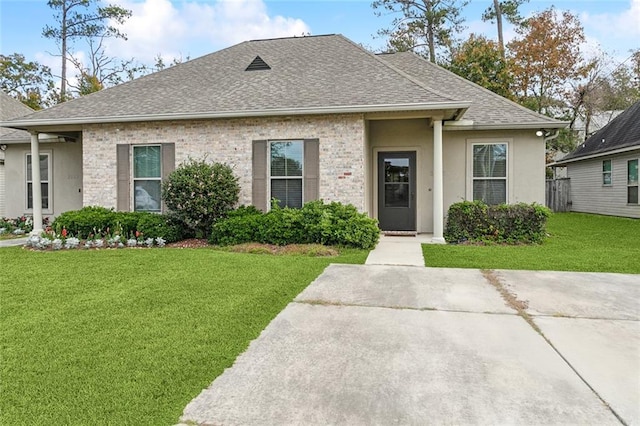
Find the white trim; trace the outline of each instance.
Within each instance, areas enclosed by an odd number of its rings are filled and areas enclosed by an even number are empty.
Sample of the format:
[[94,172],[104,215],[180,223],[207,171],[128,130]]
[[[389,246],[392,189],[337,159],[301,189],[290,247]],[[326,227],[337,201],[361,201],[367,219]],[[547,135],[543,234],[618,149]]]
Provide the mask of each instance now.
[[493,145],[506,144],[506,176],[503,178],[482,178],[487,179],[500,180],[505,179],[505,188],[506,192],[505,197],[505,203],[509,204],[511,201],[511,195],[513,192],[513,171],[512,167],[513,163],[512,159],[513,139],[509,138],[476,138],[472,139],[467,139],[466,156],[466,187],[465,194],[468,201],[473,201],[473,183],[474,179],[473,172],[473,147],[476,145]]
[[[629,159],[626,161],[627,189],[627,205],[634,206],[636,205],[636,203],[629,203],[629,199],[628,192],[630,187],[634,187],[638,188],[638,202],[637,204],[640,205],[640,176],[637,176],[637,180],[636,180],[635,184],[630,183],[629,180],[629,163],[633,162],[633,161],[637,162],[637,166],[640,170],[640,162],[640,158],[637,158],[633,159]],[[638,174],[640,174],[640,171],[639,169]]]
[[[163,167],[163,155],[162,144],[152,143],[148,144],[134,144],[130,145],[130,183],[131,187],[130,194],[130,211],[134,212],[137,211],[143,211],[157,213],[162,213],[162,199],[159,200],[159,206],[158,210],[136,210],[135,196],[136,184],[135,186],[136,181],[158,181],[162,182],[164,172]],[[140,147],[158,147],[160,150],[160,176],[156,178],[135,178],[135,149]]]
[[562,121],[552,122],[542,122],[520,123],[489,124],[480,124],[464,125],[466,124],[457,125],[456,122],[448,121],[444,123],[443,131],[460,131],[483,130],[527,130],[556,129],[565,128],[571,123]]
[[[604,159],[602,160],[601,161],[601,183],[603,187],[613,187],[613,163],[612,159]],[[604,169],[604,163],[608,161],[610,165],[610,170],[607,172]],[[609,183],[605,183],[605,173],[609,173],[609,178],[610,182]]]
[[429,111],[447,109],[468,109],[472,102],[461,101],[451,102],[417,103],[369,105],[356,105],[321,107],[285,108],[213,112],[189,113],[150,114],[123,116],[107,116],[48,119],[14,120],[7,122],[0,122],[0,126],[24,130],[28,128],[43,126],[80,124],[116,123],[127,122],[152,121],[183,120],[193,120],[213,118],[235,118],[290,115],[305,115],[351,113],[383,112],[420,111]]
[[[47,162],[48,172],[47,180],[45,181],[41,176],[40,179],[41,183],[46,182],[48,185],[48,208],[42,208],[42,213],[47,214],[53,214],[54,209],[53,206],[53,151],[49,149],[47,150],[39,150],[39,155],[46,155],[48,158]],[[23,207],[26,214],[34,214],[34,209],[28,207],[28,177],[27,158],[32,155],[32,151],[24,151],[23,161],[24,172],[23,189],[23,193],[25,197]],[[32,163],[32,178],[31,182],[33,182],[33,160]]]
[[305,173],[305,146],[304,139],[274,139],[272,140],[267,140],[267,186],[266,190],[267,196],[267,211],[270,211],[271,207],[271,183],[274,178],[271,174],[271,147],[272,143],[289,142],[300,142],[302,146],[302,172],[301,176],[278,176],[274,179],[281,179],[300,180],[302,184],[301,187],[301,199],[302,207],[305,203],[304,179]]

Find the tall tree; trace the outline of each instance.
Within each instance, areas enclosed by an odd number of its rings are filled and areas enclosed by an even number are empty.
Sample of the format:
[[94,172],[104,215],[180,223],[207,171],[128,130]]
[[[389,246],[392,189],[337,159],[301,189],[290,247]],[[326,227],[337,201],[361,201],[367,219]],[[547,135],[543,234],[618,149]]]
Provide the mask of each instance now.
[[499,46],[503,59],[505,56],[505,48],[503,32],[503,18],[506,18],[507,21],[515,25],[521,25],[523,18],[519,13],[518,8],[524,3],[528,2],[530,0],[493,0],[492,5],[486,9],[482,16],[482,20],[491,22],[495,21],[497,25],[498,39]]
[[93,38],[102,36],[122,38],[126,39],[126,35],[119,31],[111,22],[121,24],[131,16],[131,11],[115,5],[100,6],[100,0],[48,0],[48,4],[54,11],[55,26],[45,26],[42,33],[44,37],[55,40],[59,47],[61,58],[61,83],[60,94],[63,101],[67,96],[67,61],[70,50],[69,43],[78,38]]
[[631,55],[626,62],[618,66],[611,74],[602,85],[603,110],[623,110],[628,108],[640,99],[640,49],[631,51]]
[[129,81],[139,76],[147,73],[147,68],[143,65],[136,63],[135,59],[123,60],[117,58],[111,57],[106,54],[104,44],[105,36],[94,38],[89,38],[86,40],[88,49],[85,53],[87,58],[84,61],[69,53],[69,61],[74,65],[78,72],[77,79],[79,84],[75,85],[70,84],[71,87],[77,90],[80,95],[84,95],[98,91],[104,88],[119,84],[125,81]]
[[471,34],[469,38],[453,50],[451,60],[447,67],[451,71],[463,77],[500,95],[508,98],[512,98],[510,87],[512,79],[506,60],[502,56],[499,47],[495,42],[481,35]]
[[388,49],[396,51],[411,50],[424,54],[424,48],[428,49],[426,54],[431,62],[436,62],[436,49],[440,47],[451,48],[456,34],[462,31],[464,19],[461,15],[462,8],[468,4],[470,0],[375,0],[372,4],[377,16],[381,16],[384,11],[400,15],[393,19],[391,28],[378,30],[379,36],[388,37]]
[[552,115],[553,107],[563,107],[565,102],[566,88],[569,81],[582,78],[586,75],[589,65],[585,63],[580,48],[581,43],[585,40],[583,28],[577,17],[568,11],[558,12],[552,7],[524,21],[524,25],[515,29],[518,36],[507,45],[514,79],[513,87],[515,95],[522,104],[537,112]]
[[27,61],[24,55],[17,53],[9,55],[0,55],[0,87],[4,92],[17,99],[33,109],[41,109],[47,106],[52,99],[51,95],[54,89],[55,84],[49,67],[40,64],[34,61]]

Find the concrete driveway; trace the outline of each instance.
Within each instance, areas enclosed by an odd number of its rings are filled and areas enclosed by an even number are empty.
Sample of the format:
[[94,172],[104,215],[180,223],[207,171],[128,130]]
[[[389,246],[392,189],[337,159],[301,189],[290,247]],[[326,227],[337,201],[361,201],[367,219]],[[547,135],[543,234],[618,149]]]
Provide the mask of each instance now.
[[640,424],[640,275],[505,271],[487,271],[396,266],[332,265],[278,315],[232,366],[187,406],[180,421],[211,425],[312,425],[329,424],[362,425],[417,424]]

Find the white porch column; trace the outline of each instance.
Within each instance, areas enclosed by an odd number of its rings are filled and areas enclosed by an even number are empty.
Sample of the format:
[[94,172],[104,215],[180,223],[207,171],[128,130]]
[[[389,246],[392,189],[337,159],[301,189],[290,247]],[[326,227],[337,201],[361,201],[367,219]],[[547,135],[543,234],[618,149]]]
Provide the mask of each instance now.
[[33,209],[33,228],[32,235],[40,235],[43,231],[42,202],[41,182],[40,163],[38,132],[32,130],[31,135],[31,173]]
[[432,241],[436,243],[446,243],[443,236],[444,222],[444,218],[443,207],[444,203],[443,194],[443,157],[442,134],[442,119],[433,119],[434,137],[433,166],[433,212],[434,228]]

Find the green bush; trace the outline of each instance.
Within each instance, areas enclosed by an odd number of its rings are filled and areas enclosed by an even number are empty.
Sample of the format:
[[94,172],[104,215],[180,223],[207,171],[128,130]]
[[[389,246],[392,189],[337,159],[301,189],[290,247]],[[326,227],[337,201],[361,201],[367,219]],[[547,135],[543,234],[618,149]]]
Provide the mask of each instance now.
[[230,213],[227,218],[214,224],[210,239],[211,244],[224,245],[231,245],[254,242],[279,245],[298,244],[312,244],[335,245],[368,249],[373,248],[378,241],[380,232],[375,219],[371,219],[365,214],[359,213],[355,207],[335,202],[326,205],[320,200],[306,203],[301,209],[280,208],[275,202],[269,213],[263,213],[253,207],[242,207]]
[[225,164],[217,163],[209,164],[204,159],[197,161],[191,159],[187,162],[182,164],[170,174],[162,186],[162,197],[171,213],[196,233],[202,233],[203,238],[210,234],[212,225],[218,220],[224,217],[237,204],[239,192],[238,178],[234,176],[231,167]]
[[510,205],[505,204],[489,206],[480,201],[472,202],[466,201],[451,205],[448,212],[444,238],[448,243],[475,242],[490,242],[514,244],[521,243],[539,243],[543,241],[546,235],[546,221],[550,214],[550,210],[535,203],[531,204],[522,203]]
[[136,231],[140,232],[144,237],[151,238],[161,237],[168,242],[178,241],[184,237],[183,226],[167,215],[145,212],[115,212],[114,210],[96,206],[91,206],[77,210],[64,212],[55,219],[52,225],[54,231],[59,235],[65,228],[68,234],[80,238],[86,238],[91,235],[98,236],[104,236],[117,234],[127,238],[135,236]]

